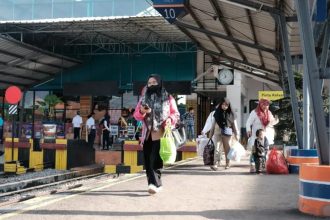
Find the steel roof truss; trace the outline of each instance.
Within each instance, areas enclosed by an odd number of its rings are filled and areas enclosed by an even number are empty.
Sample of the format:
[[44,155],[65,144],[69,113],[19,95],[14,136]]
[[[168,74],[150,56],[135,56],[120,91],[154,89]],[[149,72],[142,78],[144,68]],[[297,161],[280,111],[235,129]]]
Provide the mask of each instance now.
[[23,56],[13,53],[6,51],[0,49],[0,53],[14,57],[24,60],[40,64],[46,66],[53,67],[51,68],[61,69],[66,67],[64,67],[52,64],[48,64],[37,60],[38,59],[29,58],[25,56]]
[[[212,6],[214,11],[215,11],[219,21],[224,28],[225,31],[227,35],[228,36],[232,38],[233,38],[233,36],[229,27],[229,26],[226,21],[226,20],[222,18],[224,17],[219,5],[217,1],[218,0],[209,0]],[[247,59],[246,57],[239,46],[234,42],[233,44],[235,48],[241,57],[244,61],[247,61]]]
[[[258,45],[258,42],[255,30],[254,25],[252,18],[252,16],[250,10],[246,9],[245,12],[246,10],[247,16],[249,21],[250,29],[252,33],[254,41],[254,44]],[[259,49],[258,52],[260,60],[261,65],[264,67],[265,65],[262,55]]]
[[185,28],[201,32],[207,35],[209,35],[223,39],[240,44],[244,45],[245,46],[250,47],[255,49],[264,51],[272,54],[276,57],[279,53],[276,51],[270,48],[264,47],[264,46],[253,43],[251,43],[232,37],[211,31],[203,28],[199,28],[185,22],[179,21],[178,20],[175,24],[178,26],[180,26],[183,28]]
[[[186,7],[186,8],[196,23],[199,27],[199,28],[204,29],[205,29],[204,25],[200,22],[197,16],[191,7],[189,6],[190,7]],[[223,51],[211,36],[206,35],[214,45],[220,53],[224,53]],[[178,19],[177,22],[174,23],[178,26],[179,26],[178,23],[181,23]]]
[[226,67],[238,70],[242,72],[246,75],[261,78],[259,79],[263,79],[271,82],[275,84],[275,85],[279,85],[280,81],[279,80],[275,80],[270,78],[266,76],[262,76],[254,73],[251,71],[249,71],[243,68],[237,67],[237,66],[224,63],[221,62],[216,60],[215,63],[216,61],[218,65],[226,66]]
[[22,79],[34,81],[37,81],[38,79],[31,77],[25,76],[14,74],[8,72],[2,71],[0,71],[0,75],[4,76],[8,76],[17,78]]
[[262,71],[271,73],[278,74],[278,72],[271,70],[268,69],[264,67],[249,63],[250,62],[240,60],[236,58],[232,57],[219,53],[218,53],[214,51],[209,50],[200,46],[200,49],[210,54],[216,55],[217,56],[222,57],[230,61],[231,61],[243,64],[254,68]]

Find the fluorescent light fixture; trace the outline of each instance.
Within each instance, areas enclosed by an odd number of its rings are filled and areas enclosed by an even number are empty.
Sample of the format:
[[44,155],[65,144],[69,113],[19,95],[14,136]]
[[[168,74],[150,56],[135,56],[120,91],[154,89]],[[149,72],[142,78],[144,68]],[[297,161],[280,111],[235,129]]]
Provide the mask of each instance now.
[[259,75],[266,76],[266,73],[256,70],[253,70],[252,73]]
[[260,11],[261,7],[262,9],[263,4],[262,3],[259,9],[259,10],[255,8],[242,4],[235,2],[233,2],[229,0],[218,0],[221,2],[227,3],[232,5],[247,9],[254,11]]

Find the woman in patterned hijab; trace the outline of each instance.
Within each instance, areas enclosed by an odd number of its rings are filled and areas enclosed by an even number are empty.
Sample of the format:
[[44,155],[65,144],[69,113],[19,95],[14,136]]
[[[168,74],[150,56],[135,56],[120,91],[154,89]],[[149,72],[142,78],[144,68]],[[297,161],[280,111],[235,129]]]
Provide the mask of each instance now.
[[148,81],[146,86],[142,92],[142,96],[136,107],[134,114],[135,119],[143,122],[142,131],[141,143],[143,146],[146,172],[148,183],[148,191],[150,194],[154,194],[160,191],[162,187],[161,176],[161,172],[160,170],[163,166],[163,162],[159,155],[160,147],[160,139],[163,135],[165,126],[174,126],[179,118],[179,114],[175,100],[172,96],[168,94],[163,85],[160,75],[153,74],[148,77]]

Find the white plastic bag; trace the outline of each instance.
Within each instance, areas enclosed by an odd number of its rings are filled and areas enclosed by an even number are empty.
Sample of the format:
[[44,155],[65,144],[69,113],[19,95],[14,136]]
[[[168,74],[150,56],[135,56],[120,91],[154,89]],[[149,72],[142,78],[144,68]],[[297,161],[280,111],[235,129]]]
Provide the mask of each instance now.
[[196,138],[197,150],[197,155],[199,156],[203,156],[204,148],[207,144],[209,140],[206,135],[199,135],[197,139]]
[[229,152],[228,153],[227,158],[230,160],[237,161],[235,162],[240,162],[242,156],[244,156],[246,152],[244,148],[240,143],[240,142],[236,140],[234,141],[233,142]]
[[252,151],[254,144],[255,139],[252,138],[252,136],[248,138],[247,145],[247,150]]

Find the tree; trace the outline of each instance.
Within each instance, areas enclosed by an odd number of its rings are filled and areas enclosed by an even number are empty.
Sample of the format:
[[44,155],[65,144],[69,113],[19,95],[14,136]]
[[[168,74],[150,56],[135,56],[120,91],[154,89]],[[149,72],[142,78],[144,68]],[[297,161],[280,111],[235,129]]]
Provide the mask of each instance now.
[[[275,141],[282,142],[285,135],[289,136],[288,144],[296,145],[297,141],[296,132],[294,124],[292,107],[290,97],[286,97],[282,99],[274,102],[274,104],[279,104],[277,105],[281,107],[273,112],[279,116],[279,123],[275,126],[276,130],[276,134]],[[303,108],[303,75],[298,72],[294,72],[294,76],[296,89],[296,96],[298,100],[298,109],[300,117],[301,123],[303,120],[303,113],[304,115]],[[322,95],[323,101],[323,108],[326,115],[329,115],[329,97],[324,90]],[[287,84],[285,88],[288,88]]]
[[58,104],[63,103],[63,102],[60,98],[53,94],[48,94],[44,99],[44,101],[37,101],[38,105],[38,107],[43,113],[47,118],[48,119],[54,120],[55,116],[55,106]]

